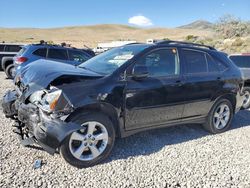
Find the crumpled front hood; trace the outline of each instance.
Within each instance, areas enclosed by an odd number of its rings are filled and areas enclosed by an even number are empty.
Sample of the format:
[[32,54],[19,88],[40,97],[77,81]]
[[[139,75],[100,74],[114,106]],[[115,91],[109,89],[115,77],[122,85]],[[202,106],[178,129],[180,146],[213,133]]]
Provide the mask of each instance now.
[[34,92],[43,89],[47,88],[50,83],[56,79],[62,76],[69,76],[73,78],[74,76],[88,78],[95,78],[102,77],[102,75],[96,73],[88,70],[84,69],[71,65],[54,61],[46,60],[38,60],[36,61],[31,63],[23,68],[20,73],[17,74],[14,81],[16,85],[20,80],[22,86],[26,88],[25,96],[27,97]]

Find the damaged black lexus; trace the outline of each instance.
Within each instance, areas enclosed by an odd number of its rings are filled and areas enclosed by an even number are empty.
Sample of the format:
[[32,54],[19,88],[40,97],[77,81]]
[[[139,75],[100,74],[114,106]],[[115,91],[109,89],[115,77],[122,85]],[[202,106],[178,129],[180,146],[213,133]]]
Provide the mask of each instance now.
[[113,146],[116,137],[124,137],[145,130],[173,125],[192,123],[204,124],[204,127],[212,133],[221,133],[229,129],[233,115],[241,108],[242,100],[240,93],[243,83],[239,69],[228,59],[226,55],[208,46],[172,41],[166,41],[153,44],[132,44],[110,50],[93,58],[78,66],[73,66],[45,60],[40,60],[25,67],[20,75],[15,78],[15,90],[7,92],[3,99],[3,110],[6,116],[15,120],[16,131],[20,137],[22,144],[27,145],[34,143],[38,144],[51,154],[58,150],[66,161],[76,167],[87,167],[99,163],[109,155]]

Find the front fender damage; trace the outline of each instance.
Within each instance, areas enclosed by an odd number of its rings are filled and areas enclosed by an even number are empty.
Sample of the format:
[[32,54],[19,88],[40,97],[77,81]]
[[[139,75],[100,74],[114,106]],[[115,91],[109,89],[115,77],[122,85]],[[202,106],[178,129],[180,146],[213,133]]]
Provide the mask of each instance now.
[[3,111],[6,116],[11,118],[15,120],[15,128],[14,132],[17,133],[22,145],[26,146],[31,144],[35,142],[40,145],[43,149],[53,155],[58,147],[59,148],[65,139],[73,132],[82,128],[81,125],[71,122],[66,122],[58,118],[54,118],[50,115],[45,113],[35,105],[31,103],[26,104],[21,102],[17,99],[17,93],[14,91],[9,91],[4,97],[2,101],[2,105]]
[[51,119],[45,116],[42,117],[41,125],[34,128],[34,134],[35,138],[39,145],[43,147],[48,153],[53,154],[55,153],[56,149],[60,147],[64,140],[73,132],[77,130],[81,129],[81,125],[71,122],[64,122],[60,120],[56,119]]

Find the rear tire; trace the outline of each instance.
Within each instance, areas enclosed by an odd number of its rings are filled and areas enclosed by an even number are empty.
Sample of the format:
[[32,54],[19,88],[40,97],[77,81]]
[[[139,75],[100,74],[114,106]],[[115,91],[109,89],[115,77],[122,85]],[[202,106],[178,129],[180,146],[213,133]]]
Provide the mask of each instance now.
[[92,114],[93,113],[84,115],[80,114],[74,117],[71,121],[78,124],[82,125],[83,129],[74,132],[67,137],[60,148],[60,152],[63,158],[70,164],[78,168],[84,168],[96,165],[106,159],[110,154],[114,144],[115,138],[115,130],[112,121],[108,117],[100,113]]
[[9,79],[13,79],[15,75],[14,74],[14,70],[15,68],[13,64],[11,64],[7,66],[5,70],[5,72],[7,76]]
[[233,116],[233,107],[231,102],[227,99],[220,99],[214,104],[207,118],[207,122],[204,124],[204,128],[208,131],[213,134],[221,133],[227,131],[230,127]]
[[249,109],[250,107],[250,87],[244,87],[243,90],[244,95],[244,99],[242,107],[243,111],[245,109]]

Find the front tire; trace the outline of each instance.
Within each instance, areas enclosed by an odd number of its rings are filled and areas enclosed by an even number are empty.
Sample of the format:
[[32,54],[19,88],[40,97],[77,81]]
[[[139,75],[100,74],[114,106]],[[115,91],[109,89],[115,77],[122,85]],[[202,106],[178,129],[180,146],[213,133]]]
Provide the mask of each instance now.
[[233,107],[231,102],[227,99],[221,99],[215,103],[210,111],[210,112],[207,118],[207,122],[204,124],[204,128],[208,131],[213,134],[221,133],[227,131],[230,127],[233,116]]
[[60,152],[64,159],[70,164],[76,167],[80,168],[84,168],[96,165],[106,159],[109,155],[113,147],[115,139],[115,132],[113,124],[111,120],[106,116],[102,114],[93,114],[81,115],[79,114],[70,121],[77,123],[82,125],[82,129],[74,132],[67,137],[60,148]]

